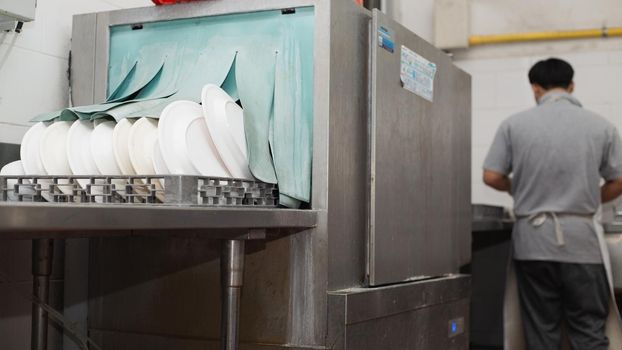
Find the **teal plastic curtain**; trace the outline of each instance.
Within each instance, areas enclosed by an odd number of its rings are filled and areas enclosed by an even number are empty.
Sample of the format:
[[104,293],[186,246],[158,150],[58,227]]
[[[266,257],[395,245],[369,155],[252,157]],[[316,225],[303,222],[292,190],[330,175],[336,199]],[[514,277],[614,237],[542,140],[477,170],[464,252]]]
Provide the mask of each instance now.
[[38,121],[58,118],[65,120],[106,118],[149,117],[158,118],[164,107],[175,100],[192,100],[200,103],[201,88],[208,83],[219,85],[243,105],[250,171],[260,181],[279,184],[282,204],[293,208],[310,201],[313,109],[313,49],[314,15],[313,8],[298,8],[293,14],[283,14],[280,10],[150,23],[145,23],[141,30],[134,30],[128,25],[111,27],[110,42],[107,100],[101,104],[71,108],[37,117]]

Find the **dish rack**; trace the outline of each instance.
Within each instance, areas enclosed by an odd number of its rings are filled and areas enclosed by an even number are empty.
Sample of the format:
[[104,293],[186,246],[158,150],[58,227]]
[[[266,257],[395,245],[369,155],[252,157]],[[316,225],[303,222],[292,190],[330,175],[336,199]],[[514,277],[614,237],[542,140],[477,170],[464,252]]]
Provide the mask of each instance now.
[[180,175],[84,176],[27,176],[0,176],[0,202],[34,202],[102,204],[170,205],[185,206],[216,206],[277,207],[279,195],[277,185],[250,180]]

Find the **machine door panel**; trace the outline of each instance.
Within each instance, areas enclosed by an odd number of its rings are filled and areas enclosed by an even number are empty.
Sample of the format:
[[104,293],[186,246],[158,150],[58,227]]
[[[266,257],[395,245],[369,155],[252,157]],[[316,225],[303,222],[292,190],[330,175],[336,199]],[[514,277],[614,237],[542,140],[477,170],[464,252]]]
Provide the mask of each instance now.
[[470,243],[471,132],[470,76],[455,67],[448,56],[375,9],[372,21],[370,151],[369,180],[370,184],[368,277],[370,285],[379,285],[458,272],[460,265],[469,261]]

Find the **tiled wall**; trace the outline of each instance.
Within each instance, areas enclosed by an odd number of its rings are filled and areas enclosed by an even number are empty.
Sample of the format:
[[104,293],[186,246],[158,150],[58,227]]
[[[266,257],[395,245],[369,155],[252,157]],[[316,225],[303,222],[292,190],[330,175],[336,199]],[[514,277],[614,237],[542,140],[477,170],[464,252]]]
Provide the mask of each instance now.
[[535,102],[530,90],[527,73],[532,64],[545,57],[554,56],[566,59],[574,66],[576,73],[575,81],[576,85],[575,95],[583,104],[585,108],[595,111],[610,120],[622,131],[622,88],[620,84],[622,80],[622,49],[575,53],[551,52],[547,55],[530,55],[516,57],[465,59],[457,60],[456,64],[472,75],[473,107],[472,140],[473,144],[472,161],[472,190],[473,202],[511,206],[512,202],[510,196],[487,188],[481,181],[482,167],[483,161],[499,124],[510,115],[533,106]]
[[[22,34],[0,33],[0,142],[11,143],[20,143],[23,134],[27,129],[28,121],[34,116],[43,112],[57,110],[68,105],[68,85],[67,80],[68,58],[71,36],[72,14],[111,10],[129,7],[148,6],[152,4],[149,0],[38,0],[35,22],[25,24]],[[31,241],[0,241],[0,273],[10,279],[10,283],[0,282],[0,350],[30,350],[30,303],[20,295],[31,293]],[[63,262],[64,242],[59,241],[56,245],[55,266],[51,287],[52,292],[51,303],[60,310],[63,306],[63,291],[64,269]],[[53,328],[50,332],[50,350],[62,349],[62,339]],[[14,159],[0,159],[0,166]],[[65,344],[65,349],[74,349],[71,344]],[[72,268],[86,267],[85,263]]]
[[[512,206],[512,201],[509,195],[486,188],[481,181],[482,163],[495,131],[502,120],[512,114],[535,105],[526,76],[531,65],[541,58],[555,56],[567,59],[575,68],[577,85],[575,94],[587,108],[599,113],[613,122],[622,131],[622,38],[608,38],[559,42],[550,42],[481,46],[452,52],[456,64],[472,75],[473,110],[472,117],[473,150],[472,155],[472,202]],[[490,0],[471,1],[469,10],[470,34],[495,34],[531,31],[564,30],[622,25],[622,7],[617,0],[597,0],[588,2],[581,0],[554,0],[543,2],[539,0],[504,1]],[[434,42],[434,0],[392,0],[386,2],[388,14],[426,40]]]
[[68,105],[68,81],[67,76],[69,51],[70,47],[72,15],[75,14],[151,5],[150,0],[38,0],[35,21],[24,25],[22,33],[0,33],[0,142],[19,143],[27,127],[29,120],[38,114],[60,109]]

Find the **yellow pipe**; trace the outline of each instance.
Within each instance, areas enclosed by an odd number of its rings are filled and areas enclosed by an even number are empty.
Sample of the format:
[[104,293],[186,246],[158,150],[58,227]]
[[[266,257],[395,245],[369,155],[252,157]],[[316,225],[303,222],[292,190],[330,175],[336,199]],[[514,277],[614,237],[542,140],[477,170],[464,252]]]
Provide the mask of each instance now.
[[622,27],[613,27],[611,28],[589,29],[581,30],[559,31],[535,32],[516,33],[510,34],[488,35],[474,35],[469,37],[469,46],[493,44],[524,42],[536,41],[557,40],[582,39],[607,37],[622,36]]

